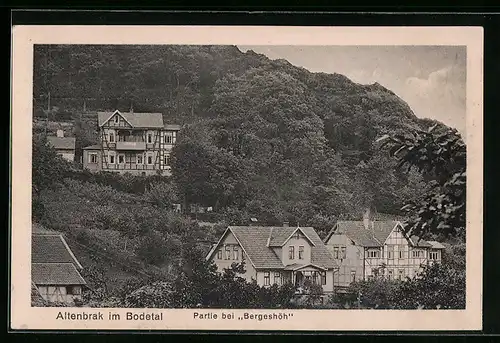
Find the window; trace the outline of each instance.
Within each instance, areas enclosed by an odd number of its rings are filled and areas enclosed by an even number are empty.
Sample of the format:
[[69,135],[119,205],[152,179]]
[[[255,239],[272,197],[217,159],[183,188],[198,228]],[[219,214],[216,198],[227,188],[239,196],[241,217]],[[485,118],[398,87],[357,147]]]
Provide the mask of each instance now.
[[346,257],[346,247],[341,247],[340,250],[340,257],[341,259],[345,259]]
[[121,164],[125,163],[125,156],[123,154],[119,154],[121,155],[118,155],[118,163]]
[[171,133],[167,133],[166,138],[166,143],[168,144],[172,144],[172,137]]
[[399,271],[399,275],[398,276],[400,280],[403,280],[405,275],[405,273],[404,269],[400,269]]
[[111,164],[115,164],[115,155],[110,153],[109,156],[109,163]]
[[147,164],[151,165],[152,163],[153,165],[153,157],[152,155],[148,155],[147,158]]
[[356,280],[356,272],[357,271],[353,270],[351,272],[351,282],[355,282]]
[[89,156],[88,161],[89,163],[93,163],[93,164],[97,163],[97,154],[95,153],[90,153]]
[[79,286],[67,286],[66,289],[66,294],[71,295],[79,295],[81,294],[81,290]]
[[299,231],[297,230],[295,233],[294,237],[296,238],[294,239],[298,239],[296,240],[300,239],[301,236]]
[[168,166],[170,161],[169,160],[169,155],[165,155],[164,158],[164,165]]
[[430,251],[429,254],[429,259],[432,260],[438,260],[439,256],[438,252],[436,251]]
[[423,251],[421,250],[412,250],[412,257],[415,258],[422,258],[423,256]]
[[119,117],[117,114],[114,118],[115,123],[119,123]]
[[321,285],[326,285],[326,272],[322,272],[321,275]]
[[368,251],[368,257],[371,258],[380,258],[380,250],[378,249],[371,249],[369,250]]
[[387,245],[387,258],[392,260],[393,258],[394,260],[394,247],[393,245],[389,245],[388,247]]
[[318,276],[318,272],[314,271],[313,274],[313,283],[315,284],[319,284]]
[[220,248],[217,253],[217,259],[222,260],[223,256],[222,250]]
[[153,142],[152,137],[153,137],[152,133],[148,133],[147,138],[147,143],[151,144]]
[[239,250],[238,246],[234,246],[233,249],[233,259],[235,260],[239,260]]
[[109,141],[112,143],[116,142],[115,141],[115,136],[114,132],[110,132],[109,135]]
[[143,164],[143,156],[142,154],[138,154],[137,157],[137,164]]
[[226,260],[230,260],[231,258],[231,250],[230,246],[225,246],[225,258]]
[[339,259],[339,247],[334,247],[333,249],[333,253],[334,259]]
[[300,260],[304,259],[304,246],[299,246],[298,257]]
[[274,284],[276,284],[280,285],[281,283],[281,273],[279,272],[275,272],[274,275]]
[[398,248],[399,255],[399,259],[403,259],[404,257],[404,246],[400,245]]
[[289,249],[289,259],[292,260],[294,259],[294,246],[290,246]]
[[269,286],[270,284],[270,272],[268,271],[266,272],[264,272],[264,284],[265,286]]
[[393,279],[393,270],[388,269],[390,270],[387,271],[388,277],[388,279],[391,279],[389,280]]

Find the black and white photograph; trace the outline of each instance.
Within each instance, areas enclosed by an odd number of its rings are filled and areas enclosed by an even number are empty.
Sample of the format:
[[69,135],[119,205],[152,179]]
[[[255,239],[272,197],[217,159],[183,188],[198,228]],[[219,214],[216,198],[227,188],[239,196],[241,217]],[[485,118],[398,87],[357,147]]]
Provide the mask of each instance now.
[[32,44],[32,98],[28,122],[16,123],[29,129],[31,161],[30,244],[30,289],[30,308],[54,308],[57,321],[72,316],[98,316],[94,309],[104,309],[106,319],[120,321],[106,309],[135,309],[127,317],[160,322],[166,317],[159,309],[190,309],[193,321],[240,320],[294,316],[296,310],[335,310],[340,317],[355,310],[406,310],[412,313],[470,309],[467,293],[470,229],[480,237],[482,227],[471,227],[467,201],[470,151],[468,144],[475,139],[469,121],[470,50],[466,44],[281,44],[208,44],[56,43]]

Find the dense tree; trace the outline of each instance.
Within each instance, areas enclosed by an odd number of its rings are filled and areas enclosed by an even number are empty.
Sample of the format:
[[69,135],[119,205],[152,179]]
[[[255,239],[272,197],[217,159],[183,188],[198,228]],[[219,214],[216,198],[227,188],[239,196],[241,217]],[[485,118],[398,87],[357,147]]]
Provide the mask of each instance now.
[[[399,133],[422,125],[406,104],[392,92],[377,84],[365,86],[357,84],[338,74],[311,73],[282,60],[273,61],[251,51],[244,53],[232,46],[78,46],[37,46],[35,50],[35,99],[35,111],[46,108],[46,96],[50,90],[52,106],[59,107],[61,113],[74,112],[75,130],[80,146],[94,143],[90,114],[80,114],[84,103],[86,110],[129,109],[132,102],[136,111],[161,111],[166,121],[188,124],[181,132],[172,159],[175,186],[182,201],[210,206],[221,212],[240,212],[240,217],[247,214],[272,223],[287,219],[307,223],[337,216],[343,213],[359,213],[361,208],[370,205],[387,212],[398,212],[403,199],[413,199],[422,193],[420,180],[401,181],[390,160],[383,159],[371,145],[375,136],[391,132]],[[159,199],[159,192],[168,193],[172,191],[143,183],[130,176],[126,183],[104,175],[94,179],[119,190],[133,187],[138,194],[149,188],[149,195],[164,205],[173,199]],[[377,175],[376,180],[367,180],[366,175]]]
[[422,271],[414,277],[403,280],[390,280],[380,275],[369,280],[352,283],[348,289],[347,295],[338,296],[334,302],[347,303],[349,307],[356,307],[378,309],[465,309],[465,265],[459,266],[449,258],[442,263],[436,263],[424,266]]
[[419,130],[410,131],[405,135],[383,136],[379,140],[390,147],[389,153],[399,159],[398,167],[410,169],[415,168],[430,180],[431,187],[421,199],[409,203],[403,208],[410,217],[406,230],[411,234],[425,237],[432,233],[440,233],[444,235],[465,237],[465,229],[466,171],[466,147],[457,130],[440,128],[437,124],[425,131]]
[[62,181],[69,167],[69,163],[57,154],[54,148],[50,146],[45,135],[34,135],[32,147],[33,147],[32,156],[32,187],[34,193],[38,193],[44,189],[53,187],[53,186]]

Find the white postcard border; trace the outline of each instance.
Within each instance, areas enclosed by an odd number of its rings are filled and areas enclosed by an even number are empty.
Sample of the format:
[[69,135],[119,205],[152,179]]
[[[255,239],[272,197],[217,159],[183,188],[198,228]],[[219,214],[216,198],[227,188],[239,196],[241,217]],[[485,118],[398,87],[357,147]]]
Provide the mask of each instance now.
[[[12,156],[11,278],[11,328],[35,330],[101,329],[186,330],[350,330],[480,330],[482,326],[483,169],[483,29],[479,27],[306,27],[226,26],[76,26],[17,26],[13,27],[12,64]],[[138,309],[32,308],[30,300],[31,246],[31,170],[33,51],[33,44],[173,44],[274,45],[467,45],[467,115],[466,119],[467,165],[466,310],[234,310],[160,309],[152,310]],[[102,312],[105,318],[110,312],[120,314],[121,320],[86,321],[56,320],[59,312],[79,313],[83,311],[90,313]],[[137,313],[162,313],[162,321],[126,321],[126,312]],[[246,314],[291,314],[288,319],[239,319]],[[218,319],[194,319],[194,312],[218,314]],[[236,319],[228,320],[221,319],[222,313],[233,313]]]

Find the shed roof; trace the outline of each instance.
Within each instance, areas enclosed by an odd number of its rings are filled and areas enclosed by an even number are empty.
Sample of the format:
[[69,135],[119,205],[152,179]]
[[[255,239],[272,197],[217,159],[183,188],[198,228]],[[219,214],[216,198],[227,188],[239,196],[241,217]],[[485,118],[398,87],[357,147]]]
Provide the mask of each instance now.
[[32,263],[31,276],[32,274],[32,282],[36,285],[85,285],[86,283],[76,268],[73,263]]
[[75,137],[64,137],[48,136],[47,139],[49,144],[53,146],[55,149],[62,150],[74,150],[75,148],[76,141]]
[[164,127],[164,129],[174,131],[179,131],[181,129],[181,125],[173,124],[165,124]]
[[89,146],[83,148],[83,150],[101,150],[101,145],[98,144]]
[[427,241],[431,246],[432,248],[437,249],[445,249],[446,247],[444,245],[439,242],[435,241]]

